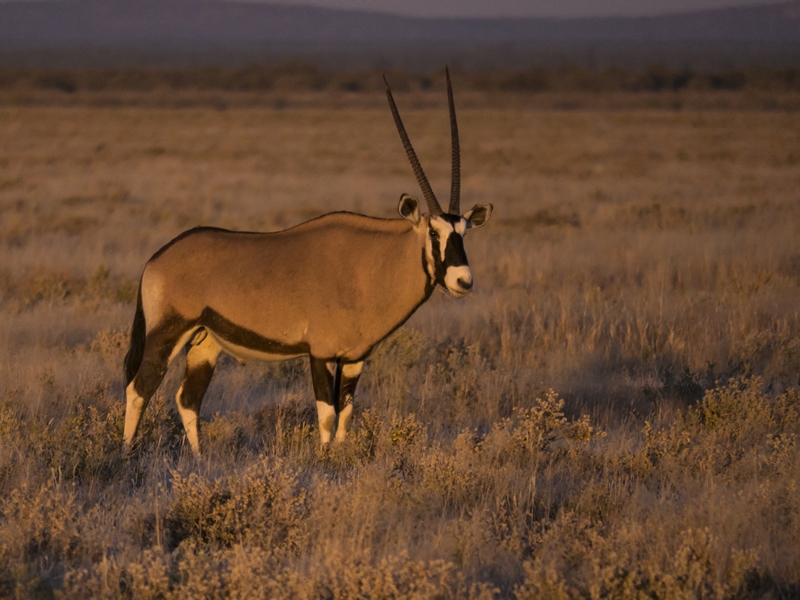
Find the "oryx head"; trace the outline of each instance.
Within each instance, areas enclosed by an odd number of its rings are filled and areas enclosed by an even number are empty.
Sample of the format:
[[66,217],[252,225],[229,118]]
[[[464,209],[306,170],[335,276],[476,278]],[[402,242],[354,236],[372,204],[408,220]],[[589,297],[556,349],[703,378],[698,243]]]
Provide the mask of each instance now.
[[384,77],[387,95],[392,113],[405,150],[425,199],[429,210],[427,215],[421,216],[417,199],[407,194],[402,194],[398,209],[401,216],[413,223],[415,227],[424,231],[425,239],[424,266],[432,282],[448,290],[454,297],[463,297],[472,290],[473,281],[463,243],[467,229],[483,226],[491,215],[493,205],[477,205],[462,215],[460,211],[460,150],[456,117],[449,72],[446,68],[446,75],[450,116],[452,155],[450,204],[447,213],[443,212],[424,173],[406,132],[387,82]]

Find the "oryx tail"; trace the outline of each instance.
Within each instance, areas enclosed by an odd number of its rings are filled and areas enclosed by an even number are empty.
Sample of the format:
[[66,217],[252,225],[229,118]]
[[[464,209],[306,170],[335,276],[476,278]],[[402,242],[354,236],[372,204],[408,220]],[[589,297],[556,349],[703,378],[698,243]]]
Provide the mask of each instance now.
[[137,305],[131,331],[129,349],[124,360],[125,383],[126,388],[131,382],[140,368],[144,355],[146,339],[146,324],[142,301],[141,281],[140,283],[137,298]]

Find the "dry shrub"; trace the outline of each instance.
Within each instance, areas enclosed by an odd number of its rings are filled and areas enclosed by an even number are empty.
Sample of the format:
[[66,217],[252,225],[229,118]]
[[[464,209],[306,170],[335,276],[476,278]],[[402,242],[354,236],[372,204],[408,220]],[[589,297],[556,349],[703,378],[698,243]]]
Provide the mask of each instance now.
[[25,433],[25,425],[17,416],[12,408],[7,406],[0,406],[0,485],[4,484],[11,479],[20,466],[25,455],[26,444],[24,444]]
[[174,498],[167,512],[166,523],[171,548],[181,544],[200,544],[210,548],[227,547],[239,543],[263,548],[279,554],[296,552],[306,534],[304,530],[304,520],[307,510],[305,494],[298,484],[297,475],[284,467],[282,461],[264,458],[241,473],[222,480],[211,481],[195,473],[186,477],[174,472],[172,486]]
[[131,476],[132,481],[140,481],[150,456],[165,451],[177,455],[182,448],[184,435],[177,413],[168,411],[161,397],[155,397],[140,426],[141,436],[130,458],[122,455],[122,437],[125,409],[125,403],[116,398],[109,400],[110,386],[102,386],[91,394],[99,404],[75,404],[61,421],[45,421],[36,416],[23,420],[7,409],[0,412],[0,439],[3,443],[1,455],[4,462],[0,464],[0,475],[11,478],[15,472],[19,475],[21,459],[37,465],[37,470],[47,473],[55,471],[61,479],[85,484],[110,483],[118,479],[123,471]]
[[400,453],[419,442],[423,435],[425,428],[423,424],[419,422],[413,413],[403,417],[395,413],[392,416],[389,434],[392,446]]
[[43,301],[61,301],[73,294],[77,285],[75,281],[71,280],[67,274],[50,272],[45,270],[41,270],[33,275],[25,282],[24,288],[25,300],[26,304],[33,304]]
[[536,465],[540,459],[540,454],[557,450],[556,446],[572,448],[577,444],[604,437],[604,432],[595,430],[586,415],[574,420],[568,420],[564,414],[564,401],[552,389],[535,398],[533,406],[529,408],[514,408],[512,417],[504,419],[492,426],[492,430],[478,443],[479,450],[498,466],[510,461],[516,465]]
[[74,569],[66,573],[61,594],[64,598],[89,598],[100,597],[112,599],[140,598],[150,600],[172,598],[178,597],[171,592],[175,576],[171,557],[160,549],[143,551],[137,560],[130,561],[123,567],[115,560],[104,555],[99,563],[88,569]]
[[[43,458],[50,467],[58,470],[64,477],[87,483],[98,479],[103,482],[114,481],[124,469],[126,459],[122,453],[122,431],[124,420],[125,404],[119,401],[100,411],[96,406],[78,404],[60,425],[50,431],[45,430],[40,446]],[[164,441],[161,432],[166,429],[164,421],[152,418],[143,420],[148,441],[155,446]]]
[[[528,459],[519,465],[532,465],[541,477],[554,469],[560,479],[556,510],[542,511],[541,499],[523,511],[537,516],[536,526],[514,535],[534,557],[525,563],[525,581],[515,591],[520,598],[727,598],[756,596],[769,590],[787,589],[766,571],[760,558],[771,552],[772,543],[780,537],[777,548],[785,548],[796,542],[797,519],[771,521],[778,514],[785,515],[796,512],[795,483],[786,474],[797,472],[796,436],[798,396],[794,389],[780,395],[765,394],[762,381],[753,377],[710,390],[699,404],[666,428],[656,429],[646,422],[641,446],[620,456],[609,450],[565,454],[548,440],[564,424],[557,401],[540,401],[539,407],[514,414],[519,421],[510,420],[494,430],[478,445],[472,436],[463,436],[467,447],[478,448],[477,457],[496,446],[527,453]],[[772,497],[770,517],[761,516],[749,525],[754,533],[736,536],[733,529],[725,531],[725,540],[719,539],[709,529],[690,525],[681,531],[665,532],[689,516],[691,502],[708,502],[703,491],[691,491],[696,483],[712,473],[719,485],[731,485],[733,491],[748,482],[760,483],[759,494]],[[658,508],[646,501],[652,491],[659,490],[668,506],[686,516],[663,521]],[[500,530],[514,531],[513,520],[500,525]],[[623,490],[615,490],[614,481],[626,481]],[[687,493],[689,506],[677,499]],[[586,478],[584,482],[569,481],[574,476]],[[732,507],[717,506],[717,510],[730,511]],[[536,451],[546,453],[534,461]],[[508,455],[494,454],[507,462]],[[767,525],[761,537],[755,533]]]
[[672,468],[694,468],[724,479],[751,478],[761,473],[764,463],[779,468],[781,459],[791,465],[797,457],[792,442],[800,424],[800,394],[792,389],[776,396],[767,395],[763,390],[764,384],[760,378],[754,377],[747,379],[738,379],[707,392],[701,401],[665,432],[652,433],[647,425],[645,432],[650,459],[663,463],[666,459]]
[[89,352],[99,357],[106,368],[113,372],[119,372],[120,366],[129,347],[130,343],[130,331],[126,328],[121,328],[117,329],[103,329],[98,332],[89,344]]
[[[793,544],[800,507],[796,491],[798,414],[798,393],[767,394],[760,379],[738,380],[707,392],[703,400],[673,421],[645,425],[635,446],[617,446],[623,439],[616,430],[604,435],[587,417],[566,418],[563,400],[549,390],[485,433],[465,430],[448,443],[430,437],[414,413],[386,419],[371,410],[363,411],[355,423],[352,440],[313,459],[288,448],[284,460],[262,455],[255,463],[220,478],[173,471],[170,484],[160,488],[154,512],[152,499],[138,511],[151,528],[138,551],[129,544],[98,554],[95,533],[75,545],[76,531],[88,531],[92,513],[83,511],[64,485],[47,483],[34,493],[24,488],[4,504],[0,526],[7,535],[6,557],[34,539],[27,547],[71,567],[59,584],[65,597],[100,595],[107,597],[244,597],[429,598],[515,596],[522,598],[735,598],[793,589],[766,566],[791,574],[791,555],[776,563],[776,552]],[[728,530],[694,512],[697,505],[731,515],[755,501],[763,512]],[[416,559],[394,541],[399,536],[438,549],[437,558]],[[80,427],[101,428],[92,411],[78,411]],[[353,531],[363,545],[341,545],[341,531]],[[7,416],[2,431],[12,437],[20,427]],[[16,523],[24,507],[32,509],[23,532]],[[712,472],[721,494],[700,484]],[[47,521],[57,502],[58,527]],[[26,564],[35,565],[33,554],[23,554]],[[297,464],[319,476],[303,476]],[[742,485],[748,494],[731,494]]]
[[117,478],[123,464],[121,452],[124,407],[121,402],[113,405],[106,411],[101,411],[95,406],[78,405],[59,427],[43,439],[43,455],[49,464],[66,478],[81,481],[91,481],[97,479],[107,482]]
[[52,595],[51,584],[48,580],[54,571],[58,572],[60,565],[80,558],[83,554],[80,524],[78,518],[81,509],[74,489],[53,477],[40,487],[22,484],[0,501],[0,577],[0,591],[7,597],[35,597],[40,595]]
[[561,557],[541,556],[525,563],[525,582],[514,590],[518,599],[546,599],[571,600],[575,598],[644,599],[718,600],[747,597],[758,590],[759,582],[756,553],[752,551],[743,552],[734,550],[729,561],[719,559],[725,554],[708,531],[687,529],[681,533],[671,554],[654,557],[645,550],[638,552],[630,544],[630,539],[616,539],[586,521],[569,520],[555,528],[552,534],[561,537],[557,544],[567,549]]
[[421,490],[433,496],[432,503],[439,504],[445,509],[460,509],[474,506],[478,502],[486,474],[467,461],[459,454],[453,455],[447,452],[439,451],[430,451],[425,454],[416,465],[419,472],[419,482]]
[[444,561],[414,561],[402,553],[376,562],[365,557],[331,555],[312,567],[295,569],[276,567],[271,553],[262,549],[238,545],[229,549],[213,551],[182,549],[169,553],[159,550],[144,552],[138,561],[132,562],[123,568],[111,560],[105,559],[96,568],[75,570],[66,575],[64,588],[61,593],[64,598],[102,597],[107,598],[149,598],[174,599],[190,597],[251,599],[292,598],[307,600],[330,598],[349,600],[376,598],[392,600],[440,599],[463,598],[474,600],[486,600],[496,597],[497,589],[487,584],[467,585],[451,563]]
[[207,452],[236,454],[246,446],[248,439],[254,436],[248,431],[252,429],[252,421],[242,413],[234,412],[226,415],[216,414],[211,421],[202,425],[203,445]]
[[108,269],[103,265],[99,265],[92,274],[86,277],[78,277],[62,271],[54,271],[44,267],[37,268],[32,272],[22,276],[9,277],[5,286],[8,299],[16,299],[26,308],[30,309],[42,303],[61,303],[76,300],[90,306],[109,301],[127,304],[135,302],[138,286],[125,277],[111,275]]
[[763,381],[759,378],[737,379],[706,392],[703,399],[673,421],[661,427],[655,427],[647,420],[642,430],[642,444],[633,452],[618,457],[619,465],[646,484],[684,486],[687,472],[697,476],[710,476],[721,482],[763,481],[766,485],[777,473],[785,473],[795,468],[798,457],[795,443],[800,424],[800,395],[793,388],[779,395],[765,394]]
[[99,480],[107,482],[117,477],[122,464],[120,449],[124,406],[119,403],[101,411],[97,406],[80,404],[76,405],[61,423],[45,422],[35,417],[25,420],[20,418],[7,408],[0,412],[0,440],[2,444],[0,474],[8,478],[20,472],[19,467],[24,460],[33,461],[41,471],[57,473],[60,478],[84,482]]
[[[800,373],[800,339],[793,334],[786,331],[767,331],[761,330],[752,332],[738,341],[732,350],[736,359],[742,366],[742,370],[749,372],[760,372],[769,380],[786,381]],[[755,293],[758,289],[753,289],[751,293]]]
[[[405,474],[407,469],[412,469],[420,451],[427,447],[427,439],[426,428],[413,413],[403,416],[394,411],[388,420],[373,408],[356,413],[352,430],[345,444],[332,444],[324,446],[317,455],[316,459],[321,461],[327,467],[345,474],[351,473],[354,467],[365,466],[379,458],[388,459],[394,472]],[[311,439],[316,441],[317,432],[311,432]]]
[[352,438],[351,444],[356,455],[361,457],[366,461],[373,459],[378,451],[378,447],[380,436],[384,426],[382,415],[378,411],[371,409],[366,409],[360,413]]
[[90,345],[90,351],[97,353],[106,358],[119,361],[127,350],[129,343],[129,332],[125,329],[103,329],[97,333]]
[[769,432],[777,433],[796,426],[800,420],[800,395],[797,390],[791,389],[773,398],[763,392],[764,382],[759,376],[746,379],[734,380],[723,386],[708,391],[700,402],[688,415],[688,423],[702,426],[705,430],[718,436],[722,439],[735,444],[754,435],[761,436]]
[[383,559],[376,564],[368,558],[336,556],[326,562],[323,576],[317,579],[317,593],[323,596],[335,598],[366,598],[373,597],[397,599],[428,598],[440,598],[449,596],[453,565],[442,561],[427,562],[410,560],[408,556],[400,555]]

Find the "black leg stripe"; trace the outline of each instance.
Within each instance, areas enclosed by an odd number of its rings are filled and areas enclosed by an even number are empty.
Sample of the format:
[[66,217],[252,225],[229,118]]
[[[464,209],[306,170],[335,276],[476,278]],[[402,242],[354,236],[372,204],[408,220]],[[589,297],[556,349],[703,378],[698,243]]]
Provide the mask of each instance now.
[[351,403],[355,395],[355,391],[360,377],[360,375],[353,377],[342,377],[342,382],[339,396],[339,412],[349,403]]
[[180,398],[181,405],[186,408],[193,407],[201,401],[209,385],[213,375],[215,366],[205,361],[188,369],[185,375]]
[[326,360],[312,357],[310,362],[312,377],[312,381],[316,400],[330,405],[334,405],[332,392],[334,387],[334,378],[328,370]]

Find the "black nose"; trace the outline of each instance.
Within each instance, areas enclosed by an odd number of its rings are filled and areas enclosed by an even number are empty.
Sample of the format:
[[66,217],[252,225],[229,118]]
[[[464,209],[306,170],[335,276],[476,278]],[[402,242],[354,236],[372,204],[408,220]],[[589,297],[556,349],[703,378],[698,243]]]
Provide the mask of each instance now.
[[473,284],[472,280],[465,280],[461,278],[460,277],[457,281],[461,288],[465,290],[469,290],[472,288]]

